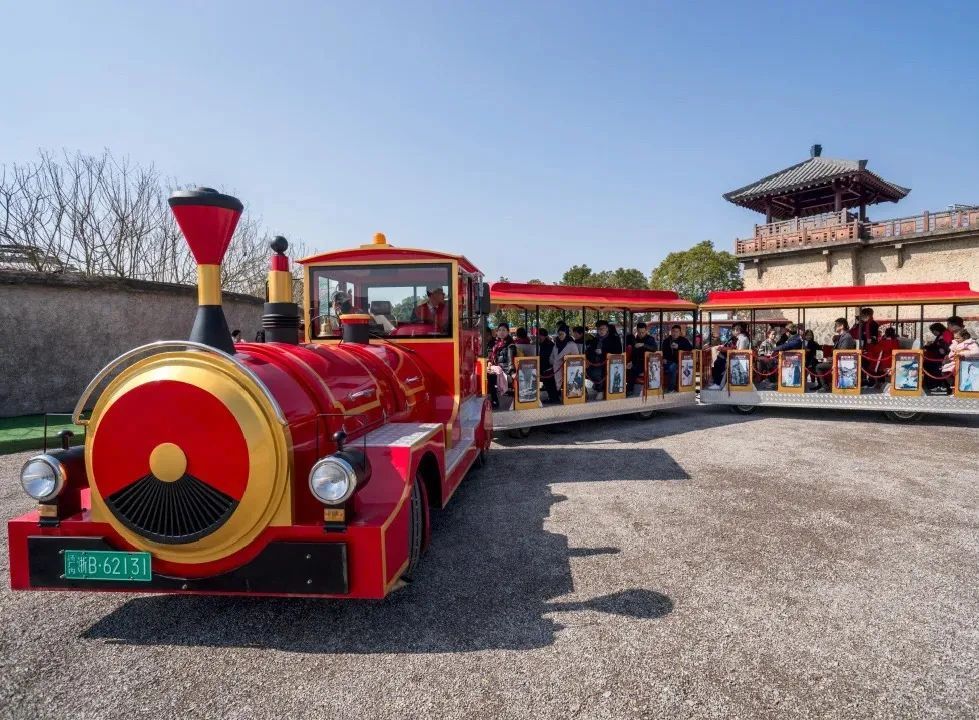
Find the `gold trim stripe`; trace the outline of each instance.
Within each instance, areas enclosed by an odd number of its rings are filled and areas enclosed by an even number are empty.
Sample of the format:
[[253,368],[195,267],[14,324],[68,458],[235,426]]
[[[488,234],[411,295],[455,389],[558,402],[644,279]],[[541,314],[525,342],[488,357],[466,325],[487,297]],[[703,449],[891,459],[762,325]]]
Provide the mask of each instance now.
[[222,300],[220,269],[220,265],[214,264],[200,264],[198,267],[198,305],[222,305]]

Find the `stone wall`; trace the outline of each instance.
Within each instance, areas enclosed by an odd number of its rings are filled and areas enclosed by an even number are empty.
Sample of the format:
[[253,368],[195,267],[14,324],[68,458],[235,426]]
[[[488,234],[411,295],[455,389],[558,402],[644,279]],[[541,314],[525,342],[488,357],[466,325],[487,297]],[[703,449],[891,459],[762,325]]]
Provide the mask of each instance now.
[[974,234],[951,239],[903,243],[899,249],[893,241],[859,247],[831,248],[761,257],[744,263],[744,283],[747,290],[766,289],[955,281],[968,281],[973,289],[979,290],[979,235]]
[[[826,252],[817,249],[762,257],[756,262],[749,260],[744,263],[744,286],[745,290],[891,284],[954,281],[968,281],[974,290],[979,290],[979,235],[972,234],[945,240],[929,240],[903,244],[898,249],[893,241],[859,247],[831,248]],[[807,326],[815,331],[817,342],[828,343],[833,333],[833,322],[843,308],[817,308],[806,311]],[[897,318],[903,322],[901,333],[916,337],[920,334],[918,306],[899,308]],[[952,312],[952,305],[926,305],[925,329],[933,321],[943,322]],[[967,318],[967,327],[973,332],[979,331],[979,306],[962,305],[956,311]],[[895,308],[876,308],[877,318],[889,321],[895,318]],[[798,318],[796,311],[788,309],[779,313],[794,321]],[[853,322],[856,308],[850,308],[847,320]]]
[[[8,271],[0,271],[0,326],[3,332],[0,347],[0,417],[47,412],[70,412],[85,386],[102,367],[126,350],[156,340],[187,339],[197,308],[196,287],[139,281]],[[262,299],[251,296],[225,293],[223,303],[229,327],[241,329],[245,339],[253,339],[261,325]]]

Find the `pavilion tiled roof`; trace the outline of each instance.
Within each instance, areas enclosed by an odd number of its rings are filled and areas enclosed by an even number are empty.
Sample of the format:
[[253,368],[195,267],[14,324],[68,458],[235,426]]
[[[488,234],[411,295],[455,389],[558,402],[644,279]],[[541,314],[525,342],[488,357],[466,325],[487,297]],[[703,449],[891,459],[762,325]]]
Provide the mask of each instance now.
[[867,160],[847,160],[814,156],[743,187],[724,194],[724,198],[730,202],[764,212],[763,199],[773,197],[786,196],[831,186],[834,181],[845,181],[858,183],[869,190],[873,190],[875,198],[872,202],[889,201],[898,201],[909,193],[911,189],[889,182],[867,169]]

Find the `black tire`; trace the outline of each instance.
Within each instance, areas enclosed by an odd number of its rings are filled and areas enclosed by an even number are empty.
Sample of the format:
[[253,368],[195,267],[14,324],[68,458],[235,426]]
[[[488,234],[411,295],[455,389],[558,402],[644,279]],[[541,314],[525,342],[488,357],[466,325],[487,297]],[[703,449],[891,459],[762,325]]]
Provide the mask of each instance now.
[[530,436],[532,429],[528,427],[524,428],[520,428],[518,431],[520,438],[526,438]]
[[643,421],[647,421],[653,418],[655,414],[655,410],[647,410],[636,412],[635,415],[636,418]]
[[424,482],[420,474],[415,479],[410,498],[410,514],[408,534],[409,552],[408,565],[402,577],[406,581],[410,582],[419,564],[424,543],[425,525],[425,506],[426,494],[424,488]]
[[528,437],[531,433],[531,428],[519,428],[517,429],[513,429],[508,431],[508,437],[515,439],[524,439]]
[[885,411],[885,415],[890,421],[900,423],[910,423],[916,421],[921,417],[922,413],[910,411]]
[[745,415],[749,415],[755,412],[758,406],[752,405],[731,405],[731,411],[738,414]]
[[477,468],[481,468],[485,467],[488,462],[489,458],[489,451],[485,448],[481,448],[478,453],[473,465]]

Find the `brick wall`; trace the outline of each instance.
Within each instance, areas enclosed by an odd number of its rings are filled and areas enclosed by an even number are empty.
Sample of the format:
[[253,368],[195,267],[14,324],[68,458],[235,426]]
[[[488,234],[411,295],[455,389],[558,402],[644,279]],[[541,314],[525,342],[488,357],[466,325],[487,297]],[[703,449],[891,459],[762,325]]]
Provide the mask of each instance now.
[[[187,339],[197,310],[195,287],[138,281],[22,272],[0,271],[0,417],[47,412],[69,412],[92,377],[113,358],[136,346],[157,340]],[[245,339],[252,339],[261,325],[262,299],[225,292],[223,303],[229,327],[241,329]]]

